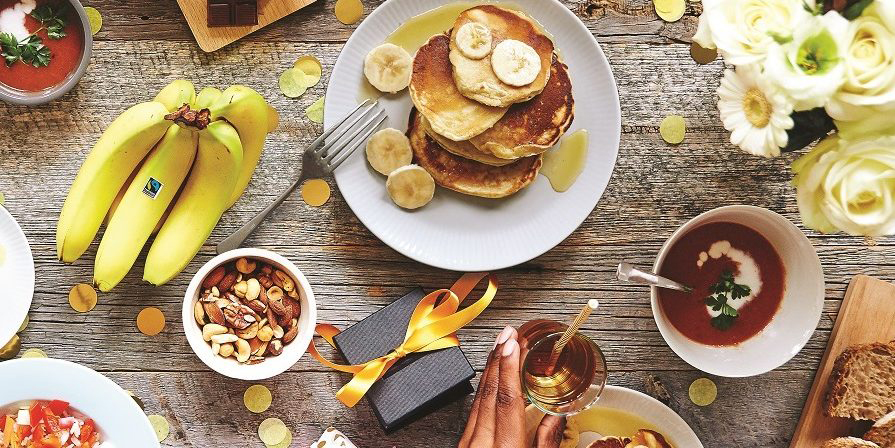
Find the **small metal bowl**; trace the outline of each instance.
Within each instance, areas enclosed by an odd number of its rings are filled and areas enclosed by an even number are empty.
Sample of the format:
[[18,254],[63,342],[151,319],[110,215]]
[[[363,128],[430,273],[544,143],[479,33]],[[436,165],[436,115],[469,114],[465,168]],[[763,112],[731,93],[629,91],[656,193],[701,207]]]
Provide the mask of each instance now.
[[76,69],[61,83],[49,88],[34,92],[29,92],[15,89],[0,83],[0,100],[10,104],[33,106],[48,103],[68,93],[80,80],[84,74],[90,62],[93,40],[89,21],[84,8],[79,0],[68,0],[81,22],[83,33],[83,41],[84,45],[80,61]]

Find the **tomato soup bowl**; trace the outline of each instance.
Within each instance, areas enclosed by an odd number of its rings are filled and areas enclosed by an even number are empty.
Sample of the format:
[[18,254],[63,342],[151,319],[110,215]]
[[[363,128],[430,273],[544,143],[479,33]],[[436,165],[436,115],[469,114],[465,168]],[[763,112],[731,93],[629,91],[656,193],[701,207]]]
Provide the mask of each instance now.
[[[85,9],[79,0],[67,0],[71,6],[70,19],[80,23],[80,31],[83,45],[79,61],[73,70],[60,82],[50,87],[35,91],[26,91],[10,87],[0,82],[0,100],[10,104],[30,106],[44,104],[56,100],[73,89],[83,76],[89,65],[92,52],[93,39],[89,22]],[[48,66],[41,69],[48,69]],[[16,63],[24,63],[20,61]]]
[[709,345],[694,341],[683,334],[670,322],[663,309],[657,288],[651,287],[651,306],[658,329],[671,349],[688,364],[707,373],[725,377],[748,377],[768,372],[786,363],[800,351],[809,340],[820,321],[825,293],[824,277],[820,260],[810,242],[800,229],[781,215],[759,207],[740,205],[734,205],[713,209],[690,220],[674,232],[661,248],[654,265],[654,272],[659,273],[669,252],[676,242],[695,228],[712,223],[729,222],[746,226],[761,234],[773,247],[781,259],[785,272],[783,296],[778,309],[766,326],[754,336],[736,345]]
[[[202,362],[214,371],[231,378],[250,381],[267,379],[283,373],[297,363],[307,350],[314,335],[317,313],[315,297],[309,282],[302,272],[288,259],[276,253],[267,250],[254,248],[241,248],[225,252],[213,258],[200,268],[191,281],[186,291],[182,311],[183,326],[189,345]],[[214,354],[209,343],[203,339],[202,330],[194,317],[194,306],[202,291],[202,282],[211,271],[219,266],[238,260],[241,257],[266,263],[286,273],[296,282],[295,286],[300,293],[301,314],[298,320],[298,333],[293,341],[284,345],[281,355],[266,358],[258,364],[240,364],[233,358],[224,358]]]

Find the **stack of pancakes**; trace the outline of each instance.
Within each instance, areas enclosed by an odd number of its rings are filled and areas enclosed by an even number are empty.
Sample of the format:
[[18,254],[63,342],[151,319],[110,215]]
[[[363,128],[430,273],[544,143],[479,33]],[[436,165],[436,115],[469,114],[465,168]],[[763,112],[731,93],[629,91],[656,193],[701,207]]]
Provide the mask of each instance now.
[[[542,153],[553,146],[569,128],[574,116],[574,102],[567,66],[559,60],[551,40],[534,20],[521,12],[492,5],[482,5],[467,10],[460,14],[451,31],[434,36],[415,54],[410,90],[414,107],[410,115],[408,131],[415,162],[429,172],[439,185],[465,194],[489,198],[500,198],[514,194],[531,183],[537,175],[542,163]],[[534,82],[524,86],[513,86],[500,81],[491,69],[490,56],[478,60],[467,58],[454,44],[452,33],[468,22],[476,22],[488,27],[492,35],[492,48],[504,40],[513,39],[526,43],[536,51],[541,60],[541,70]]]

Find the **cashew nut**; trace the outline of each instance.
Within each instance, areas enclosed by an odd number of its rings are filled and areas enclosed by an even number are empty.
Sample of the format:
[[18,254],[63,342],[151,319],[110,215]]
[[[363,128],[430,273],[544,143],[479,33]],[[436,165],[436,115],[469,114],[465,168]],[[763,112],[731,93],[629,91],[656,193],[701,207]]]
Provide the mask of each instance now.
[[203,339],[207,342],[211,340],[215,335],[219,335],[227,333],[228,329],[222,325],[211,323],[204,326],[202,330]]
[[236,335],[227,333],[228,334],[219,334],[211,337],[210,339],[212,343],[221,344],[236,342],[240,338]]
[[236,358],[238,362],[242,363],[247,362],[251,354],[251,348],[247,340],[240,339],[235,340],[236,348]]
[[220,351],[221,346],[217,343],[215,343],[213,342],[211,347],[213,355],[217,355],[221,352]]
[[236,261],[236,267],[238,271],[244,274],[249,274],[255,271],[257,264],[255,261],[251,261],[245,258],[241,258]]

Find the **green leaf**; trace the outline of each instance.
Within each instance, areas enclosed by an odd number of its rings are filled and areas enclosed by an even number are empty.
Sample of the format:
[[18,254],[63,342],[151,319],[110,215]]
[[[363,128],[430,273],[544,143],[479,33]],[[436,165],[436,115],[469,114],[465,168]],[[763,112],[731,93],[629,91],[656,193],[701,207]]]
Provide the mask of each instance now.
[[11,66],[15,62],[19,60],[21,56],[18,39],[10,33],[0,33],[0,50],[2,50],[2,56],[4,59],[7,66]]
[[853,20],[859,17],[868,6],[873,3],[873,0],[858,0],[858,1],[847,7],[843,12],[842,16],[849,20]]
[[66,34],[64,31],[64,25],[55,24],[47,26],[47,30],[48,36],[51,39],[57,40],[62,38],[66,36]]
[[21,59],[24,63],[33,65],[35,67],[44,67],[49,65],[50,59],[50,50],[43,44],[41,39],[37,35],[32,35],[27,39],[21,42],[20,41]]

